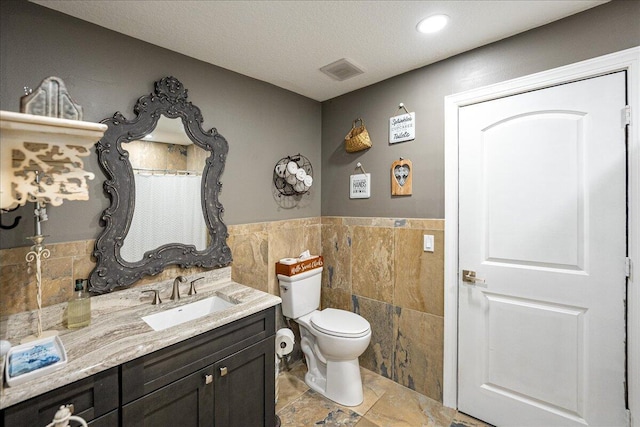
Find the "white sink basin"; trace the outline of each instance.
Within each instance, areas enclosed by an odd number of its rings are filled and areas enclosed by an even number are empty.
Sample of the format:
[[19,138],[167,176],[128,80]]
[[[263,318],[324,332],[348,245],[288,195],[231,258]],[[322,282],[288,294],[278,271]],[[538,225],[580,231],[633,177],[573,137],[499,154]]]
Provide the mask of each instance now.
[[217,296],[214,296],[209,298],[150,315],[141,318],[156,331],[159,331],[217,312],[236,305]]

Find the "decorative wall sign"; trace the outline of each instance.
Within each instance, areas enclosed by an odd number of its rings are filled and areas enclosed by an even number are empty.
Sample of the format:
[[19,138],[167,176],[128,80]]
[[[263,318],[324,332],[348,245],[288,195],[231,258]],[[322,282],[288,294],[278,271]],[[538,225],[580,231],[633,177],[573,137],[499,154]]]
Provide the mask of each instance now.
[[412,195],[412,162],[407,159],[399,158],[401,159],[392,163],[391,170],[391,192],[393,196],[397,196]]
[[370,198],[371,190],[371,173],[364,173],[362,174],[356,174],[350,176],[350,199],[363,198]]
[[83,111],[82,107],[74,102],[70,96],[63,81],[59,77],[51,76],[44,79],[37,88],[33,91],[26,87],[25,88],[26,95],[21,98],[21,113],[52,117],[73,120],[82,120],[83,116]]
[[407,141],[415,139],[415,112],[409,113],[391,117],[389,121],[389,142],[390,144]]

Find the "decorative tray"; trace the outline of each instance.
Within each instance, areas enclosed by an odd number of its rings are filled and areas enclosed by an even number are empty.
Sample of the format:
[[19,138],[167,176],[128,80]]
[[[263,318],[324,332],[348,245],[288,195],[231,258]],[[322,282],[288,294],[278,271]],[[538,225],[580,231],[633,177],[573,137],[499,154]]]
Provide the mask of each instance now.
[[42,376],[61,368],[67,364],[67,356],[66,351],[58,335],[40,339],[16,346],[11,348],[7,354],[5,360],[5,379],[8,386],[18,385],[31,380]]

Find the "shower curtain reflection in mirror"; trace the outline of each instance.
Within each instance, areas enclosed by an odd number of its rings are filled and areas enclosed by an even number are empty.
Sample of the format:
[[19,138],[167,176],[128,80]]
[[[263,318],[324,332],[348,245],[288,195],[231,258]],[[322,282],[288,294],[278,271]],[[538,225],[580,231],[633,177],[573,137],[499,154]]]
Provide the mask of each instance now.
[[195,246],[197,250],[204,250],[207,246],[207,230],[201,205],[201,176],[195,175],[153,175],[135,174],[135,206],[131,225],[120,252],[121,258],[128,262],[136,262],[142,260],[146,251],[152,250],[169,243],[180,243]]

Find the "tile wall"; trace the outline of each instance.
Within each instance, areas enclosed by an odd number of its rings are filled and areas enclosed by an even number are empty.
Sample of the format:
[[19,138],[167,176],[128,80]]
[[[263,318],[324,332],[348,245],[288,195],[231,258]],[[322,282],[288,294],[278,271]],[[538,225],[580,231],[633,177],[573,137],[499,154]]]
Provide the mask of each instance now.
[[[372,338],[370,346],[360,358],[361,366],[378,373],[435,400],[442,401],[443,367],[444,316],[444,220],[425,220],[419,219],[397,220],[385,218],[322,217],[322,252],[325,262],[323,277],[323,306],[351,310],[365,317],[372,325]],[[423,251],[423,234],[434,235],[436,250],[432,253]]]
[[[295,256],[308,249],[313,254],[321,253],[325,260],[322,282],[322,306],[345,309],[359,313],[372,324],[372,338],[370,346],[360,358],[361,365],[433,399],[442,401],[443,317],[443,272],[444,220],[331,217],[308,218],[229,226],[229,244],[234,257],[232,272],[233,280],[273,294],[279,295],[274,263],[281,258]],[[74,279],[88,277],[95,265],[92,255],[95,241],[90,240],[46,245],[51,251],[51,257],[44,261],[43,307],[71,300]],[[0,250],[0,314],[5,315],[36,309],[35,279],[25,260],[28,247]],[[158,275],[142,279],[136,286],[169,279],[186,272],[178,267],[170,267]],[[435,235],[435,253],[423,252],[423,234]],[[293,359],[299,359],[302,355],[297,349]],[[295,322],[291,327],[299,335]],[[281,320],[278,327],[286,326]]]
[[[50,250],[50,258],[42,260],[43,272],[42,306],[48,306],[72,300],[75,279],[87,279],[95,266],[95,260],[92,255],[96,240],[81,241],[50,244],[45,243],[45,247]],[[28,264],[25,259],[26,254],[31,250],[29,246],[0,250],[0,315],[8,315],[37,309],[35,270],[35,262]],[[151,283],[170,279],[182,274],[197,273],[201,268],[182,269],[176,266],[171,266],[155,276],[146,276],[137,282],[135,286],[140,286]]]

